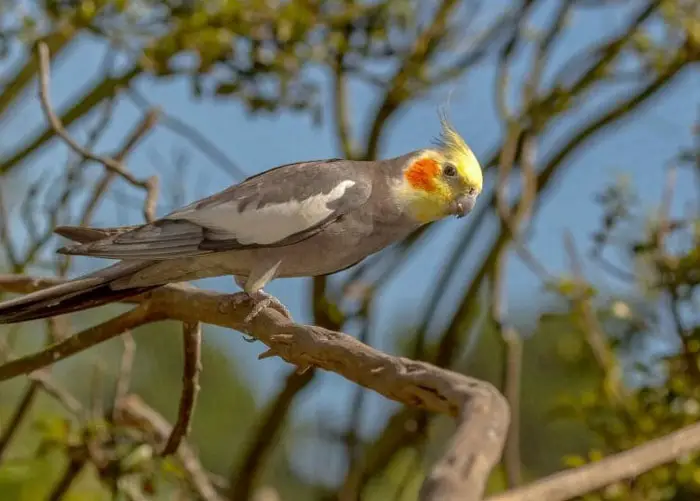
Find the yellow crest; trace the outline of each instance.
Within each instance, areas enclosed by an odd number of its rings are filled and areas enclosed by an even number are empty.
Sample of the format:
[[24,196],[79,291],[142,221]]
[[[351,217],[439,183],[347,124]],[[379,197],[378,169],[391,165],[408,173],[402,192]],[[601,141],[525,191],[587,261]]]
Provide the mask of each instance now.
[[446,158],[455,164],[461,176],[467,183],[475,188],[478,193],[481,192],[483,184],[483,176],[481,167],[473,152],[456,130],[451,126],[447,118],[445,111],[441,110],[440,114],[441,132],[436,141],[438,147]]

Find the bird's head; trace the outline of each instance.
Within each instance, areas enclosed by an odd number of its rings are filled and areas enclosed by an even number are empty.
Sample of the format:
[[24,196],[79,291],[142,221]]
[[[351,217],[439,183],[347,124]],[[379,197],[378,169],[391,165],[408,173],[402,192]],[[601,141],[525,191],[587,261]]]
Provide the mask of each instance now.
[[434,148],[421,150],[409,158],[402,172],[402,178],[397,186],[397,195],[401,203],[413,217],[424,223],[431,222],[452,215],[463,217],[471,211],[482,189],[483,179],[481,166],[470,148],[457,132],[452,128],[445,117],[441,116],[441,133]]

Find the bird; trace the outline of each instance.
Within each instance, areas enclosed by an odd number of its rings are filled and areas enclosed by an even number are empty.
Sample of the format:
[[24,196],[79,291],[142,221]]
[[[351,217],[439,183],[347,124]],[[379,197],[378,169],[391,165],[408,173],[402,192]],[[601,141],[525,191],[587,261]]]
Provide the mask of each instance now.
[[291,319],[290,313],[282,303],[263,289],[270,281],[279,278],[323,276],[345,270],[406,237],[424,225],[453,216],[462,218],[471,212],[483,187],[483,172],[476,155],[444,115],[440,115],[440,133],[429,146],[390,158],[375,161],[335,158],[297,162],[274,167],[145,224],[106,228],[59,226],[53,231],[72,242],[56,251],[60,254],[117,260],[113,264],[57,285],[0,303],[0,324],[11,324],[82,311],[135,296],[169,284],[220,276],[232,276],[253,306],[244,321],[251,322],[264,308],[271,307]]

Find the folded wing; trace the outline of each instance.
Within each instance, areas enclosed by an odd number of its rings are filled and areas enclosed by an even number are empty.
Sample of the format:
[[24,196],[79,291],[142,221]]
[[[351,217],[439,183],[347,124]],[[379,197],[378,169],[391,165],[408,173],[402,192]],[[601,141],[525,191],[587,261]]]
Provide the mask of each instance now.
[[[341,216],[359,207],[367,201],[371,192],[371,181],[349,161],[333,159],[285,165],[252,177],[239,184],[173,212],[154,222],[121,232],[113,231],[105,238],[93,242],[77,245],[59,250],[62,254],[83,255],[115,259],[152,260],[164,260],[237,249],[285,246],[307,239]],[[64,233],[71,233],[71,229],[62,228]]]

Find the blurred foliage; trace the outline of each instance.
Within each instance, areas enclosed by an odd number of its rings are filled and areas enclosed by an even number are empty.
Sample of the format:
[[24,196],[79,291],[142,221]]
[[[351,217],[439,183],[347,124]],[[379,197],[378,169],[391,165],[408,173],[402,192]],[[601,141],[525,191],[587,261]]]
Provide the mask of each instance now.
[[[669,214],[677,169],[686,168],[700,173],[700,150],[696,147],[683,152],[668,171],[669,180],[659,211],[650,218],[644,218],[624,187],[614,186],[598,199],[605,208],[603,229],[595,235],[592,255],[600,259],[608,242],[621,240],[614,237],[625,234],[624,226],[646,219],[645,231],[613,249],[622,256],[622,262],[632,263],[632,269],[612,268],[616,273],[634,281],[639,295],[649,300],[639,307],[621,299],[611,302],[605,312],[612,326],[604,330],[611,333],[609,345],[617,351],[633,342],[647,347],[664,342],[659,333],[670,333],[670,346],[657,355],[649,355],[649,350],[626,351],[625,392],[613,395],[602,384],[583,392],[566,395],[557,407],[557,415],[579,421],[598,438],[599,446],[583,455],[568,455],[565,460],[568,466],[575,467],[636,446],[698,421],[700,414],[700,318],[698,314],[698,287],[700,276],[700,235],[697,230],[700,217],[697,207],[681,218]],[[684,501],[700,497],[700,454],[691,454],[674,463],[653,470],[636,478],[609,486],[600,493],[583,497],[586,501],[638,499],[666,501]],[[573,294],[571,301],[574,306],[581,299]],[[700,190],[692,202],[697,206]],[[578,309],[574,307],[571,314],[578,315]],[[608,268],[616,266],[606,261]],[[695,133],[700,140],[700,129]]]
[[[142,78],[186,80],[197,97],[237,99],[251,113],[303,112],[319,120],[324,106],[331,106],[339,149],[346,157],[375,158],[391,120],[403,108],[487,62],[496,68],[493,97],[505,130],[514,125],[544,142],[552,130],[561,131],[537,164],[536,196],[541,196],[567,163],[569,154],[668,86],[677,75],[700,60],[700,4],[691,0],[629,2],[620,36],[595,41],[560,64],[551,63],[551,53],[566,49],[565,32],[581,28],[581,13],[612,8],[605,2],[510,2],[491,24],[481,22],[479,2],[398,0],[371,1],[335,0],[49,0],[0,3],[0,123],[13,117],[15,105],[27,96],[38,71],[30,50],[38,39],[48,43],[57,73],[62,59],[87,39],[109,47],[104,73],[58,111],[65,126],[79,124]],[[517,329],[538,310],[539,323],[523,335],[519,451],[525,481],[622,451],[697,420],[700,409],[700,327],[698,320],[700,225],[697,209],[677,218],[664,197],[660,209],[642,205],[623,178],[595,197],[604,215],[586,259],[599,265],[606,279],[624,282],[625,290],[588,279],[574,248],[569,250],[572,272],[532,284],[533,298],[505,317]],[[314,377],[289,375],[278,395],[258,397],[214,330],[204,333],[202,387],[189,441],[218,484],[234,483],[243,500],[253,498],[259,486],[273,486],[283,499],[411,500],[455,427],[451,419],[401,408],[375,436],[358,431],[367,392],[357,388],[349,422],[324,418],[322,427],[310,422],[290,424],[285,417]],[[124,491],[124,482],[155,499],[196,498],[179,461],[154,457],[157,440],[148,431],[111,419],[122,346],[117,339],[57,365],[51,372],[85,408],[87,416],[72,415],[42,391],[32,393],[30,413],[0,456],[0,499],[112,499],[110,490]],[[508,357],[500,319],[488,318],[493,298],[480,298],[504,254],[512,254],[513,236],[494,220],[487,223],[498,231],[477,260],[469,253],[475,232],[494,210],[493,193],[485,193],[464,234],[459,234],[444,275],[438,275],[425,314],[416,325],[395,324],[396,351],[503,385]],[[13,188],[7,197],[31,242],[0,241],[5,267],[15,273],[38,270],[66,273],[64,265],[42,262],[53,241],[35,222],[41,209],[47,226],[77,223],[69,203],[86,184],[78,161],[65,166],[61,183],[44,177],[21,198]],[[346,283],[315,279],[311,293],[316,323],[335,330],[357,325],[364,340],[371,325],[372,306],[382,287],[433,227],[351,271]],[[182,350],[178,327],[168,321],[136,330],[137,347],[130,390],[173,423],[181,386]],[[700,458],[692,456],[587,496],[586,500],[688,501],[700,497]],[[56,137],[44,124],[0,151],[0,176],[26,168],[32,156]],[[364,128],[350,130],[345,92],[350,80],[376,89],[379,97]],[[8,429],[9,418],[32,390],[25,380],[0,386],[0,431]],[[19,330],[2,328],[0,335],[18,354],[40,348],[44,329],[22,326]],[[331,468],[330,463],[343,465],[340,478],[320,482],[299,471],[299,462]],[[691,170],[700,180],[700,148],[693,146],[673,160],[674,168]],[[462,291],[455,310],[441,317],[448,287],[456,276]],[[484,164],[489,185],[508,145],[505,137]],[[74,327],[110,317],[119,307],[74,316]],[[506,467],[494,471],[489,488],[493,493],[508,487]],[[47,184],[64,190],[47,208],[39,204]],[[531,14],[547,3],[550,9],[542,26],[531,25]],[[514,165],[524,172],[523,140],[517,140]],[[257,458],[250,478],[239,478],[249,458]],[[304,434],[311,434],[316,445],[303,455]],[[454,271],[467,259],[474,264],[469,274]],[[512,67],[529,68],[523,77],[511,78]],[[95,461],[93,446],[104,453],[103,462]]]

